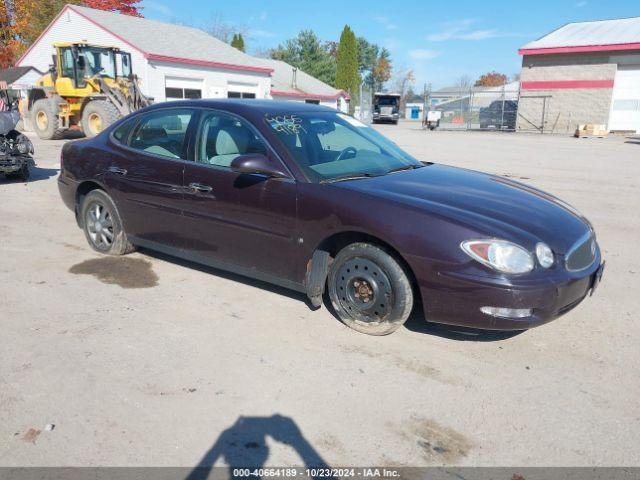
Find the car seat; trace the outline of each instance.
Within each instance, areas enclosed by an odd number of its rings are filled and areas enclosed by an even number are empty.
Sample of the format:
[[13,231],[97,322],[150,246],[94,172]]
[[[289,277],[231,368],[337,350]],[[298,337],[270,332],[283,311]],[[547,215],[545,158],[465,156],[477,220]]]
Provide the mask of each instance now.
[[246,153],[249,142],[249,131],[244,127],[228,126],[220,129],[217,134],[216,138],[215,149],[216,154],[208,160],[210,164],[215,165],[229,167],[235,158]]

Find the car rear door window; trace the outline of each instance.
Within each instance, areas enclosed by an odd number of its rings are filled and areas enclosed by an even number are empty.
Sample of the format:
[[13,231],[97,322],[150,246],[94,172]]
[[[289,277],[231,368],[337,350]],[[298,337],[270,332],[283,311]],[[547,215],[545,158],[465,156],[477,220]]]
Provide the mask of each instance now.
[[207,112],[202,115],[199,128],[196,158],[198,163],[220,166],[229,168],[232,161],[238,156],[251,153],[256,153],[267,155],[267,149],[264,143],[250,126],[243,120],[237,117],[219,112]]
[[129,141],[129,147],[155,155],[165,157],[177,159],[186,159],[186,142],[188,127],[194,115],[194,111],[187,109],[169,109],[148,114],[141,120],[134,130]]

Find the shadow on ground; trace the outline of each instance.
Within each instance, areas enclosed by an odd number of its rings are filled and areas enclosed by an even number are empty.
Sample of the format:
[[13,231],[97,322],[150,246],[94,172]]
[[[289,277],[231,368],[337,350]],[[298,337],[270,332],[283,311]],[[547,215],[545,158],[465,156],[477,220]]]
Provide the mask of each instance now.
[[299,292],[260,280],[255,279],[231,272],[200,264],[145,248],[139,248],[138,251],[145,255],[198,271],[209,274],[264,290],[306,303],[310,309],[315,310],[304,293]]
[[[452,326],[427,322],[422,314],[422,308],[419,304],[415,306],[414,311],[405,324],[405,328],[418,333],[438,336],[452,340],[486,342],[506,340],[524,332],[522,331],[494,331]],[[151,257],[220,277],[291,298],[303,302],[312,310],[317,310],[310,302],[305,294],[266,282],[182,259],[151,250],[140,248],[140,252]],[[341,321],[328,297],[328,292],[325,291],[324,299],[324,306],[336,320]]]
[[325,461],[304,436],[295,422],[289,417],[276,414],[269,417],[239,417],[233,425],[221,433],[212,446],[204,455],[198,464],[185,479],[188,480],[203,480],[209,478],[211,468],[220,460],[224,461],[229,467],[229,478],[238,478],[233,469],[242,468],[258,468],[266,466],[270,451],[267,441],[268,437],[274,441],[288,446],[296,452],[305,467],[329,468]]
[[30,176],[27,181],[16,179],[10,179],[0,174],[0,183],[12,184],[13,183],[31,183],[43,180],[46,180],[57,175],[60,169],[50,168],[46,168],[32,167],[30,170]]

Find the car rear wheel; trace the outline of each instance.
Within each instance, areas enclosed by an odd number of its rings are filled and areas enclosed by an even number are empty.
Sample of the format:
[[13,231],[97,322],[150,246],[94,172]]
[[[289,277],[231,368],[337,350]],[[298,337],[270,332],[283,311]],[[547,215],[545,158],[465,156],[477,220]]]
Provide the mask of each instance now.
[[86,195],[83,200],[80,211],[82,216],[82,225],[88,242],[93,249],[101,253],[111,255],[123,255],[134,251],[135,247],[128,240],[120,217],[114,203],[107,193],[101,190],[93,190]]
[[386,335],[395,331],[409,318],[413,305],[413,292],[409,278],[402,265],[390,254],[382,248],[368,243],[353,243],[342,249],[337,255],[332,263],[328,278],[328,290],[331,303],[340,320],[354,330],[371,335]]

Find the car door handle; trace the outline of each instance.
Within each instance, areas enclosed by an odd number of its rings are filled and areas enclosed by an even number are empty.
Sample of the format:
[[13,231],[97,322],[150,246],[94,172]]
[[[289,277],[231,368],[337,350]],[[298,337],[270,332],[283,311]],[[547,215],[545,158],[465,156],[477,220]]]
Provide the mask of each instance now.
[[189,183],[189,188],[195,192],[206,193],[210,193],[213,189],[211,186],[198,183]]
[[127,170],[126,169],[115,166],[112,166],[108,168],[108,172],[123,176],[127,174]]

